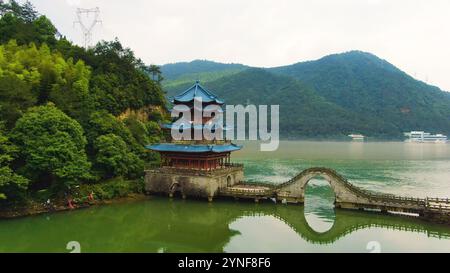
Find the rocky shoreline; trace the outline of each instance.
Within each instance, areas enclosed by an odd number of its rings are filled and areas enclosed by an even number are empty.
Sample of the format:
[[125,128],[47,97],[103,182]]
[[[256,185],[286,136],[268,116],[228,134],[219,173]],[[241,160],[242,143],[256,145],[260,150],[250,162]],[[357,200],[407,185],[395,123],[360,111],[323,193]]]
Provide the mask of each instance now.
[[56,202],[50,207],[44,205],[44,204],[33,202],[25,206],[4,209],[0,209],[0,220],[5,219],[11,219],[36,215],[47,213],[60,212],[88,208],[93,206],[97,206],[118,203],[134,201],[146,200],[150,198],[149,196],[144,194],[138,193],[131,193],[124,197],[120,197],[106,200],[96,200],[75,204],[73,208],[71,208],[63,202]]

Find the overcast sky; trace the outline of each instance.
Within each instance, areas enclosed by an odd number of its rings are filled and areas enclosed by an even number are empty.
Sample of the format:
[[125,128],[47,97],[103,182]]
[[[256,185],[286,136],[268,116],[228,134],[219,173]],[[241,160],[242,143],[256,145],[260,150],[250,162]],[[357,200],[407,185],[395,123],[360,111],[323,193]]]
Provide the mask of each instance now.
[[75,11],[77,7],[88,8],[99,7],[101,11],[100,17],[103,25],[97,25],[93,33],[93,40],[119,38],[124,45],[133,49],[138,57],[147,63],[160,64],[198,59],[205,59],[228,63],[233,62],[256,66],[268,67],[284,65],[302,61],[317,59],[329,54],[343,52],[356,49],[370,52],[390,62],[414,77],[450,91],[450,0],[237,0],[57,0],[31,0],[39,12],[48,16],[54,23],[59,31],[78,44],[82,44],[82,33],[79,27],[72,26],[76,16]]

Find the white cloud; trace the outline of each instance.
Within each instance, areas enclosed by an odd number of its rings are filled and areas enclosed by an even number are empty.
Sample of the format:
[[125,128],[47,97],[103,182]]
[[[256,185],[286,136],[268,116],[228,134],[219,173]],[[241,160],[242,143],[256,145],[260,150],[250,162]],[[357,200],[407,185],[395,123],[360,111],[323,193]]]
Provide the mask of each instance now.
[[82,44],[81,30],[73,28],[76,7],[90,8],[100,6],[102,23],[94,32],[94,39],[111,39],[117,36],[127,46],[131,47],[145,62],[158,64],[196,59],[207,59],[224,62],[237,62],[255,66],[275,66],[319,58],[328,54],[357,49],[371,52],[389,61],[413,76],[450,91],[450,53],[448,49],[450,42],[450,18],[448,14],[450,7],[450,1],[446,0],[423,1],[419,0],[265,0],[148,0],[68,0],[64,1],[48,0],[32,0],[39,11],[49,16],[61,32],[77,43]]

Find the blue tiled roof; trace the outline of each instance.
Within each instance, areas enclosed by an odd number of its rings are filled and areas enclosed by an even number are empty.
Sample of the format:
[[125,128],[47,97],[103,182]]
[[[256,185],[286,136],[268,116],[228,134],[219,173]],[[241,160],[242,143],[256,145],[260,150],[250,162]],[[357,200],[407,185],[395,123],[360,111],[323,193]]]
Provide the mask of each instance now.
[[201,97],[202,101],[202,102],[206,103],[213,102],[218,104],[222,104],[225,102],[224,101],[220,99],[215,95],[199,84],[199,81],[196,81],[196,83],[185,91],[178,95],[173,97],[174,98],[170,101],[173,103],[179,102],[182,103],[193,101],[195,97]]
[[234,144],[214,145],[187,145],[168,143],[163,143],[161,144],[147,145],[145,148],[150,150],[162,152],[177,152],[198,153],[211,152],[215,153],[230,152],[240,150],[243,146]]

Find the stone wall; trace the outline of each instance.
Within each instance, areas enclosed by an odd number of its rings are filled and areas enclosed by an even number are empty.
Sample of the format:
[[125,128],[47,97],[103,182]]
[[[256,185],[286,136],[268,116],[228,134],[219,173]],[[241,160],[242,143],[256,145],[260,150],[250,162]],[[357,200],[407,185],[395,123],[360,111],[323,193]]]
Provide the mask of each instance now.
[[188,197],[198,197],[212,199],[213,197],[218,195],[220,189],[225,187],[234,185],[239,182],[243,181],[244,176],[242,167],[232,167],[209,171],[197,171],[181,169],[176,169],[163,167],[158,169],[146,171],[145,178],[145,189],[147,193],[167,194],[171,196],[179,193],[183,198]]

